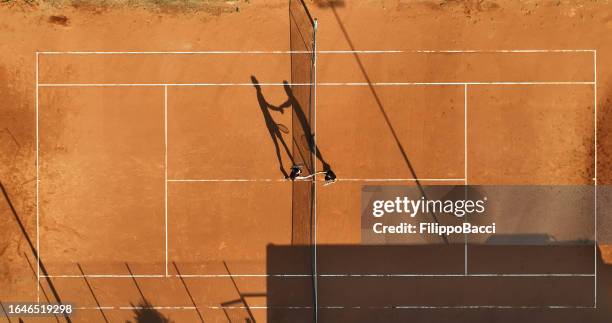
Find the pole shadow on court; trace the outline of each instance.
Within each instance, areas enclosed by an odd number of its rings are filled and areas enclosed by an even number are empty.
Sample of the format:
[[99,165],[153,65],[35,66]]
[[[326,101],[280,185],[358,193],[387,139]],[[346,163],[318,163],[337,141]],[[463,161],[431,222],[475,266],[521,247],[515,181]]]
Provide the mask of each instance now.
[[[353,55],[358,66],[367,83],[371,93],[382,115],[384,120],[387,125],[402,156],[402,157],[422,195],[426,200],[428,199],[425,191],[421,183],[414,167],[411,162],[405,149],[385,109],[375,88],[372,84],[371,80],[359,56],[355,51],[356,50],[354,45],[336,10],[336,6],[343,6],[344,2],[342,1],[332,1],[321,7],[328,7],[330,8],[339,27],[350,48],[353,52]],[[432,218],[436,223],[440,223],[435,213],[431,213]],[[449,243],[448,239],[444,236],[441,236],[445,244]]]
[[[29,248],[38,264],[40,267],[41,278],[43,275],[50,289],[55,300],[59,304],[63,303],[58,291],[53,283],[43,262],[43,261],[38,258],[39,256],[38,251],[35,246],[32,240],[27,232],[26,228],[22,219],[17,212],[11,199],[3,183],[0,180],[0,190],[10,210],[22,233],[28,244]],[[68,314],[64,314],[64,318],[68,323],[72,322]]]

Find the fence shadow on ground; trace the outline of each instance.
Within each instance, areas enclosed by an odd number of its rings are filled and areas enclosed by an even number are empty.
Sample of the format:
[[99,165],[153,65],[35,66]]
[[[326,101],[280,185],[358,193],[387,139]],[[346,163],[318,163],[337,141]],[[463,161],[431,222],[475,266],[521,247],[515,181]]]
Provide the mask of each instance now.
[[[612,266],[605,266],[598,257],[598,286],[597,309],[593,309],[594,301],[594,262],[593,245],[513,246],[470,245],[470,277],[464,276],[464,256],[462,244],[416,245],[333,245],[317,246],[317,289],[318,317],[320,322],[415,322],[419,321],[486,322],[515,322],[527,317],[534,322],[582,321],[595,322],[611,321],[612,316]],[[310,247],[269,245],[268,250],[268,320],[273,321],[309,322],[313,319],[312,288],[306,277],[300,278],[298,274],[308,274]],[[543,275],[530,277],[521,275],[536,273]],[[290,311],[286,308],[299,308],[304,310]],[[506,268],[497,264],[507,264]]]
[[[22,217],[18,213],[4,184],[0,180],[0,190],[10,211],[20,230],[28,245],[29,249],[37,263],[37,267],[39,267],[40,272],[45,278],[44,280],[50,288],[54,301],[58,303],[62,303],[62,300],[58,291],[50,278],[45,265],[42,260],[39,259],[39,254],[32,239],[28,233]],[[72,321],[68,314],[64,314],[64,318],[66,322],[71,323]],[[39,283],[42,290],[42,279],[39,279]],[[26,260],[29,264],[29,260],[26,255]],[[44,297],[47,297],[46,293]]]

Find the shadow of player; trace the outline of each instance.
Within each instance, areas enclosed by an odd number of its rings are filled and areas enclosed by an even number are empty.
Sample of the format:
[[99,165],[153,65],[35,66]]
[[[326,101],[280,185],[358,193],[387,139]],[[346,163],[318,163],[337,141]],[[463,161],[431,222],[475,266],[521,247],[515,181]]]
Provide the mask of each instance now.
[[270,110],[276,111],[284,113],[284,107],[275,106],[269,103],[265,98],[258,80],[253,76],[251,76],[252,83],[256,90],[256,92],[258,103],[271,138],[274,144],[276,154],[279,164],[280,169],[285,178],[287,178],[288,174],[284,168],[279,145],[279,141],[293,164],[294,164],[294,159],[281,133],[289,133],[288,128],[281,124],[276,123],[270,113]]
[[[314,152],[318,160],[322,163],[323,167],[323,172],[331,172],[331,167],[323,157],[319,149],[315,143],[312,129],[307,117],[306,116],[302,107],[299,102],[294,95],[290,85],[286,80],[282,83],[287,96],[287,100],[278,107],[281,108],[287,108],[291,107],[294,113],[298,120],[303,133],[304,138],[301,140],[305,140],[311,153]],[[296,140],[299,138],[295,138]]]

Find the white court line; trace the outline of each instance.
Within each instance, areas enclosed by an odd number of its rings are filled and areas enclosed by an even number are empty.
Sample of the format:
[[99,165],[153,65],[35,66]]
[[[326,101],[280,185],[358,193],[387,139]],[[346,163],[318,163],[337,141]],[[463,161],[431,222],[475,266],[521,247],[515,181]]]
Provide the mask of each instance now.
[[597,197],[598,188],[597,173],[598,155],[597,151],[598,149],[597,134],[598,136],[597,127],[597,60],[597,53],[595,50],[593,53],[594,79],[594,241],[595,239],[594,248],[594,308],[597,308],[597,267],[598,263],[597,250],[598,246],[597,237],[597,218],[598,220],[597,211],[598,204]]
[[82,275],[56,275],[42,276],[40,277],[59,278],[133,278],[180,278],[178,277],[187,278],[218,278],[241,277],[285,277],[292,278],[307,277],[311,277],[311,274],[231,274],[184,274],[178,275],[174,274],[164,275],[157,274],[151,275],[133,275],[119,274],[115,275],[111,274],[93,275],[89,274],[84,276]]
[[400,50],[397,52],[406,53],[565,53],[588,52],[592,52],[597,51],[594,49],[508,49],[488,50],[484,49],[478,50],[479,49],[473,50],[468,49],[466,50]]
[[39,54],[37,51],[36,55],[35,70],[36,85],[35,102],[35,115],[36,119],[35,123],[36,129],[36,193],[36,230],[37,274],[37,302],[40,302],[40,276],[40,237],[39,214],[39,186],[40,182],[39,177]]
[[[396,309],[590,309],[594,307],[590,306],[554,305],[530,306],[494,305],[467,305],[445,306],[432,306],[410,305],[397,305],[393,306],[318,306],[318,308],[327,310],[342,309],[356,309],[373,310]],[[140,310],[144,309],[163,310],[186,310],[207,309],[216,310],[239,309],[288,309],[303,310],[314,309],[314,306],[224,306],[153,306],[149,307],[133,306],[107,306],[103,307],[75,307],[74,310]]]
[[[468,107],[468,86],[466,83],[464,86],[464,197],[466,201],[468,198],[467,194],[467,190],[468,180],[467,182],[468,174],[467,135],[468,119],[467,115]],[[467,233],[464,233],[464,274],[468,276],[468,237]],[[463,219],[465,224],[467,221],[467,215]]]
[[448,85],[452,86],[469,85],[591,85],[595,83],[592,81],[520,81],[514,82],[493,81],[489,82],[374,82],[370,83],[364,82],[331,82],[319,83],[319,85],[328,86],[404,86],[411,85],[415,86],[420,85],[424,86],[439,85]]
[[101,306],[97,307],[75,307],[72,309],[79,310],[113,310],[118,309],[118,307],[110,306]]
[[[315,84],[318,86],[453,86],[476,85],[595,85],[594,81],[537,81],[515,82],[496,82],[491,82],[374,82],[370,83],[364,82],[324,82]],[[219,86],[253,86],[253,83],[40,83],[38,87],[136,87],[140,86],[145,87],[149,86],[153,87],[158,86],[177,86],[196,87]],[[310,86],[315,85],[312,83],[260,83],[259,86]]]
[[[84,275],[41,275],[41,278],[56,278],[60,279],[69,278],[124,278],[170,278],[178,275],[170,275],[166,276],[165,274],[137,274],[133,275],[121,274],[88,274]],[[184,277],[186,275],[181,275]]]
[[[312,226],[314,242],[313,255],[313,271],[312,275],[313,283],[314,305],[314,317],[315,323],[319,322],[318,308],[319,310],[318,291],[318,274],[317,251],[317,187],[316,183],[317,179],[317,162],[316,153],[311,155],[311,159],[313,166],[313,178],[314,184],[312,188],[313,196],[312,209],[314,226]],[[312,88],[313,94],[312,100],[313,104],[312,109],[314,109],[312,124],[312,137],[314,149],[318,149],[317,144],[317,65],[317,40],[318,21],[315,17],[314,21],[313,36],[313,40],[312,44],[314,53],[313,55],[312,80],[314,84]]]
[[168,116],[168,88],[166,85],[164,88],[164,178],[164,202],[165,240],[165,275],[168,276]]
[[464,179],[466,186],[467,184],[468,172],[468,165],[467,144],[467,139],[468,117],[467,115],[468,111],[468,85],[464,83],[464,176],[463,181]]
[[371,277],[375,278],[398,277],[592,277],[594,274],[560,274],[556,273],[542,274],[477,274],[468,274],[463,273],[459,274],[320,274],[319,277],[349,277],[347,278],[356,277]]
[[[535,273],[517,274],[467,274],[462,273],[458,274],[430,274],[408,273],[406,274],[318,274],[317,277],[330,278],[374,278],[429,277],[527,277],[563,277],[567,278],[576,277],[594,277],[593,273],[586,273],[582,274],[578,273],[553,273],[539,274]],[[181,278],[221,278],[240,277],[263,278],[267,277],[286,278],[302,278],[311,277],[313,274],[221,274],[205,274],[159,275],[102,275],[88,274],[86,275],[58,275],[40,276],[51,278]]]
[[[230,54],[310,54],[310,51],[262,50],[218,50],[216,51],[41,51],[40,54],[49,55],[150,55],[169,54],[192,55],[205,54],[203,55]],[[421,50],[415,49],[413,50],[324,50],[316,51],[316,54],[376,54],[399,53],[455,53],[459,54],[464,53],[567,53],[594,52],[594,49],[499,49],[495,50],[479,49],[453,50]]]
[[407,181],[411,182],[439,181],[463,181],[466,179],[460,178],[417,178],[419,179],[411,178],[373,178],[369,179],[349,178],[339,178],[335,180],[340,182],[344,181],[367,182],[400,182]]
[[[234,54],[311,54],[313,51],[298,51],[276,50],[269,51],[257,50],[248,50],[244,51],[232,50],[222,50],[218,51],[63,51],[48,51],[40,52],[41,54],[50,55],[164,55],[168,54],[187,55],[211,55]],[[386,50],[324,50],[320,51],[316,51],[316,54],[352,54],[356,53],[367,54],[406,53],[417,53],[421,51]]]
[[168,179],[167,182],[291,182],[291,180],[287,179]]
[[[196,86],[200,87],[209,86],[253,86],[253,83],[43,83],[38,85],[41,87],[114,87],[112,86],[121,87],[130,87],[149,86],[154,87],[158,86],[160,87],[169,86]],[[286,83],[259,83],[258,86],[284,86]],[[293,86],[310,86],[310,83],[288,83],[288,85]]]
[[[412,178],[370,178],[366,179],[358,178],[339,178],[335,181],[340,182],[344,181],[345,182],[415,182],[420,181],[424,182],[429,181],[465,181],[465,178],[420,178],[416,179]],[[291,183],[292,181],[288,179],[168,179],[167,182],[286,182]],[[326,181],[323,179],[316,180],[320,182]],[[310,179],[307,179],[303,181],[310,181]]]
[[591,309],[591,306],[582,306],[560,305],[531,306],[514,306],[492,305],[466,305],[464,306],[397,306],[392,308],[397,309]]

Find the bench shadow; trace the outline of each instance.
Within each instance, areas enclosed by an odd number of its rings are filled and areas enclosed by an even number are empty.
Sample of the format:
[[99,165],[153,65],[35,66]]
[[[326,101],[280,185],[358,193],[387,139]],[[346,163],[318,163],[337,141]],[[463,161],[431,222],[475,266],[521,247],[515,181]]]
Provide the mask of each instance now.
[[[157,310],[153,306],[147,299],[143,299],[137,305],[131,304],[136,309],[133,309],[134,319],[134,323],[170,323],[172,322]],[[129,319],[126,323],[133,323]]]
[[[130,302],[130,304],[133,308],[134,319],[134,323],[174,323],[170,320],[155,308],[145,296],[128,263],[124,263],[134,284],[141,297],[140,301],[135,305]],[[133,322],[127,319],[126,323],[131,323]]]

